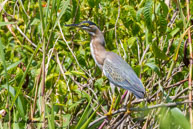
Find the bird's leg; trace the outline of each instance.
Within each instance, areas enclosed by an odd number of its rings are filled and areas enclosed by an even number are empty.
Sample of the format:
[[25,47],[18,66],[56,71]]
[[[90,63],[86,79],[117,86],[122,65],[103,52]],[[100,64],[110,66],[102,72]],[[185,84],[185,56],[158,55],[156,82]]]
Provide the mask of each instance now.
[[115,88],[114,84],[110,83],[110,86],[112,91],[113,97],[112,98],[112,102],[109,110],[108,113],[104,114],[107,116],[111,116],[112,114],[113,105],[114,105],[116,97],[115,96]]
[[112,111],[115,101],[116,98],[114,94],[113,95],[112,102],[109,110],[108,113],[104,114],[107,116],[111,116],[112,115]]
[[131,105],[133,94],[131,94],[129,100],[129,102],[127,106],[127,110],[126,113],[129,114],[132,112],[129,110]]

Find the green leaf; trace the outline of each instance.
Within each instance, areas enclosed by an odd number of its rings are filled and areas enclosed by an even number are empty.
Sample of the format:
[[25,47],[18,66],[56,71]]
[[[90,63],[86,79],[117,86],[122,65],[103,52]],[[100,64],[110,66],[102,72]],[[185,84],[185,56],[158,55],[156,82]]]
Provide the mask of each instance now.
[[20,129],[18,119],[19,121],[18,116],[18,110],[17,112],[14,108],[13,113],[13,122],[14,120],[13,124],[13,128],[16,129]]
[[75,129],[80,129],[85,122],[88,118],[88,117],[92,111],[92,108],[90,107],[91,101],[92,100],[91,98],[85,110],[84,111],[84,112],[81,117],[79,121],[78,122],[77,127],[76,125]]
[[[72,19],[72,7],[70,3],[66,10],[64,14],[61,19],[63,22],[63,20],[66,21],[70,20],[71,17]],[[62,8],[64,3],[65,5],[65,1],[63,1],[61,2]]]
[[[54,122],[55,118],[54,113],[54,107],[52,101],[51,102],[51,115],[48,115],[48,125],[50,129],[55,129],[55,125]],[[48,110],[49,108],[50,107],[46,106],[46,110],[47,114],[50,114]]]
[[159,75],[160,75],[160,70],[158,66],[153,62],[149,63],[144,64],[149,67],[155,72]]
[[49,74],[46,78],[45,82],[46,82],[53,78],[58,77],[58,74],[56,73],[51,73],[53,74]]
[[176,124],[181,126],[181,128],[186,129],[190,129],[190,124],[184,115],[179,108],[175,107],[176,108],[171,109],[171,115],[173,116],[173,120]]
[[159,20],[160,27],[159,30],[162,35],[166,33],[165,32],[167,28],[167,22],[166,17],[165,17],[162,15],[160,15],[158,20]]
[[31,53],[35,52],[34,51],[29,45],[22,45],[23,48],[27,48],[25,49],[27,50]]
[[91,8],[93,8],[95,5],[95,0],[87,0],[88,3]]
[[136,16],[136,20],[139,21],[141,20],[141,16],[143,12],[144,8],[141,8],[137,11]]
[[141,65],[138,65],[133,68],[133,69],[139,78],[141,70]]
[[161,14],[164,15],[162,16],[166,18],[168,14],[168,6],[164,3],[166,2],[161,1],[160,4],[161,2],[161,7],[162,11]]
[[[24,120],[25,118],[25,116],[24,105],[23,105],[21,96],[18,96],[17,100],[15,101],[17,101],[16,106],[18,110],[20,115],[21,115]],[[15,96],[16,91],[15,90],[12,86],[9,86],[9,93],[12,98],[16,97]],[[4,88],[8,90],[8,86],[4,85],[2,85],[2,88]]]
[[61,11],[59,15],[56,20],[53,28],[55,28],[61,18],[65,12],[70,2],[70,0],[67,0],[63,6]]
[[83,125],[80,129],[87,129],[89,124],[96,113],[103,102],[102,102],[91,115]]
[[[12,64],[7,67],[7,71],[8,71],[18,66],[18,64],[19,64],[25,59],[21,59],[23,60],[20,60]],[[1,75],[5,74],[5,70],[3,70],[1,74]]]
[[147,0],[145,4],[143,12],[146,25],[149,30],[153,29],[152,28],[152,1],[151,0]]
[[171,128],[171,124],[172,118],[170,114],[170,110],[169,112],[170,109],[168,108],[162,108],[161,110],[160,117],[161,115],[159,122],[160,123],[159,128],[162,129],[170,129]]
[[25,120],[25,113],[24,106],[23,102],[25,102],[21,100],[23,100],[23,96],[19,96],[16,101],[16,106],[18,110],[20,115],[21,115],[24,120]]
[[81,91],[78,89],[74,91],[76,92],[74,93],[76,93],[80,96],[82,97],[80,98],[86,98],[88,102],[89,101],[91,100],[91,96],[86,92],[85,91]]
[[63,116],[63,127],[65,127],[69,126],[71,115],[72,114],[66,114],[64,115]]
[[71,72],[68,71],[64,73],[66,74],[64,75],[76,75],[81,76],[85,78],[87,78],[84,72],[76,71],[69,71]]
[[72,1],[73,8],[72,13],[72,17],[75,17],[75,23],[78,23],[80,18],[80,16],[81,12],[80,14],[81,10],[80,9],[81,7],[78,1],[76,0],[72,0],[71,3]]
[[[11,86],[9,86],[9,94],[12,95],[10,96],[14,98],[16,92],[15,89]],[[1,87],[7,89],[8,91],[8,86],[6,85],[1,85]]]
[[72,110],[72,108],[76,107],[82,103],[85,99],[80,99],[82,100],[79,100],[71,105],[69,106],[69,110]]
[[34,18],[32,22],[31,21],[31,26],[34,25],[34,26],[38,26],[40,23],[41,22],[40,19]]
[[7,86],[8,84],[8,79],[7,72],[7,68],[6,64],[4,51],[3,48],[4,48],[2,43],[0,38],[0,57],[3,63],[4,71],[5,71],[6,81]]
[[125,8],[125,9],[128,13],[128,15],[131,15],[134,20],[136,17],[136,12],[134,8],[135,7],[133,7],[129,5],[126,5],[122,7]]
[[131,48],[135,42],[136,41],[136,37],[130,37],[128,40],[128,44],[129,48]]
[[39,8],[40,14],[41,26],[41,30],[44,34],[45,24],[44,25],[45,21],[44,23],[44,17],[43,12],[42,5],[41,1],[42,2],[41,0],[37,0],[39,1]]
[[[8,92],[8,99],[10,95],[10,87],[8,83],[9,80],[7,72],[7,68],[5,58],[4,50],[3,49],[3,45],[1,41],[1,37],[0,40],[0,57],[3,63],[4,71],[5,71],[6,85]],[[11,101],[7,101],[9,102]],[[10,103],[8,103],[8,104],[9,104]]]
[[104,82],[103,78],[100,78],[96,80],[94,84],[94,86],[100,89],[101,89],[102,84],[103,86],[103,80]]
[[153,52],[156,58],[158,58],[164,60],[168,60],[169,59],[165,54],[165,53],[160,50],[154,42],[152,45]]
[[172,32],[171,31],[169,35],[172,37],[174,37],[174,35],[176,35],[180,30],[180,28],[175,28]]
[[16,24],[16,22],[0,22],[0,27],[3,26],[11,24]]

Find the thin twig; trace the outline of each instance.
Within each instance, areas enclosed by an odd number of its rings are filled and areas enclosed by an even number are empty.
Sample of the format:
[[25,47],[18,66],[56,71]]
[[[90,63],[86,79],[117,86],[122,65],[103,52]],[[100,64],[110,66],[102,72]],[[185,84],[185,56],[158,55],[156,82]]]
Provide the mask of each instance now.
[[148,44],[144,52],[143,53],[143,54],[139,63],[139,65],[142,65],[143,60],[145,56],[145,55],[149,49],[149,44]]
[[174,84],[170,85],[166,87],[163,88],[166,89],[167,89],[175,87],[184,83],[189,80],[187,79],[183,79],[185,80],[182,80]]
[[123,42],[122,44],[121,40],[119,40],[124,53],[124,57],[123,55],[124,60],[126,60],[127,56],[126,52],[123,46]]
[[57,62],[60,69],[61,74],[62,73],[64,80],[66,80],[67,88],[68,90],[71,95],[72,98],[72,93],[68,84],[66,75],[65,74],[66,69],[65,71],[64,71],[59,59],[58,53],[55,51],[54,52],[56,59]]
[[124,114],[124,116],[111,128],[113,129],[117,129],[118,126],[127,118],[129,114],[128,113]]
[[115,24],[115,35],[116,43],[119,55],[120,55],[120,50],[118,45],[117,32],[117,25],[120,15],[120,10],[121,12],[120,5],[120,0],[118,0],[118,14]]
[[31,114],[31,118],[30,118],[33,122],[33,117],[35,110],[37,98],[39,86],[41,76],[42,72],[42,66],[40,69],[40,72],[38,76],[37,75],[37,80],[35,84],[34,83],[35,89],[35,95],[33,105]]
[[1,11],[8,0],[6,0],[1,3],[0,4],[0,13]]
[[170,21],[167,26],[171,28],[172,28],[173,23],[174,23],[176,18],[177,18],[178,15],[177,15],[179,11],[178,11],[177,7],[176,9],[173,13],[173,15]]
[[[21,30],[18,26],[19,25],[15,25],[16,28],[22,35],[32,46],[36,48],[38,46],[30,40]],[[43,53],[42,49],[38,49],[41,50]]]
[[177,94],[172,100],[173,101],[179,97],[180,97],[180,95],[189,90],[187,89],[189,88],[186,88],[184,89]]
[[57,43],[59,38],[61,37],[59,36],[58,36],[53,46],[49,51],[47,55],[48,59],[47,60],[46,68],[45,72],[47,72],[45,73],[47,76],[47,73],[49,65],[50,61],[52,57],[53,52],[56,44]]
[[[137,46],[138,58],[138,59],[139,64],[141,59],[140,56],[140,49],[139,42],[138,38],[136,38]],[[141,73],[141,72],[140,71],[140,73]]]
[[[191,32],[189,28],[188,33],[188,38],[189,46],[190,56],[191,60],[190,58],[189,74],[189,87],[188,85],[189,91],[189,101],[193,100],[192,99],[192,68],[193,60],[192,62],[193,56],[192,49],[192,45]],[[191,128],[193,128],[193,124],[192,109],[192,103],[189,103],[189,110],[190,120]],[[187,10],[187,19],[189,23],[190,17],[189,2],[189,0],[186,0]]]
[[102,129],[107,122],[107,120],[104,120],[102,124],[100,125],[98,129]]

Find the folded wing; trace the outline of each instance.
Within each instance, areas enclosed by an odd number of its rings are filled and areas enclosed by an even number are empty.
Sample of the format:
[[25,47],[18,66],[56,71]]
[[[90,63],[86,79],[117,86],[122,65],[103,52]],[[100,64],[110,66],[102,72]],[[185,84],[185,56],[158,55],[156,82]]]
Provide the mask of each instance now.
[[118,86],[125,89],[130,91],[138,98],[144,98],[145,90],[143,85],[139,78],[138,78],[136,74],[133,70],[121,57],[116,54],[112,52],[109,52],[106,57],[103,64],[103,72],[105,75],[109,80],[112,83],[116,86]]

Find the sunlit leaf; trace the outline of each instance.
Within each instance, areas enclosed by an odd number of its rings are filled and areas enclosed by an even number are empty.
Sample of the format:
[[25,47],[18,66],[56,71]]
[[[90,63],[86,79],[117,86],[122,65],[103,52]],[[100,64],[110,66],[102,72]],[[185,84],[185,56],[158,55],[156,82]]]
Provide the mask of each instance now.
[[177,33],[178,33],[180,29],[179,28],[175,28],[172,32],[170,32],[171,37],[172,37]]
[[85,74],[85,73],[78,71],[69,71],[71,72],[68,71],[64,73],[66,74],[64,75],[75,75],[84,76],[82,77],[87,78]]
[[66,127],[68,126],[70,122],[71,114],[66,114],[64,115],[63,116],[63,126]]
[[0,27],[3,26],[11,24],[15,24],[17,22],[0,22]]
[[128,40],[128,44],[129,48],[131,48],[135,42],[136,41],[136,37],[130,37]]
[[171,109],[171,114],[173,117],[174,122],[179,125],[184,129],[190,129],[190,124],[187,119],[184,115],[179,108],[176,107],[176,108]]

